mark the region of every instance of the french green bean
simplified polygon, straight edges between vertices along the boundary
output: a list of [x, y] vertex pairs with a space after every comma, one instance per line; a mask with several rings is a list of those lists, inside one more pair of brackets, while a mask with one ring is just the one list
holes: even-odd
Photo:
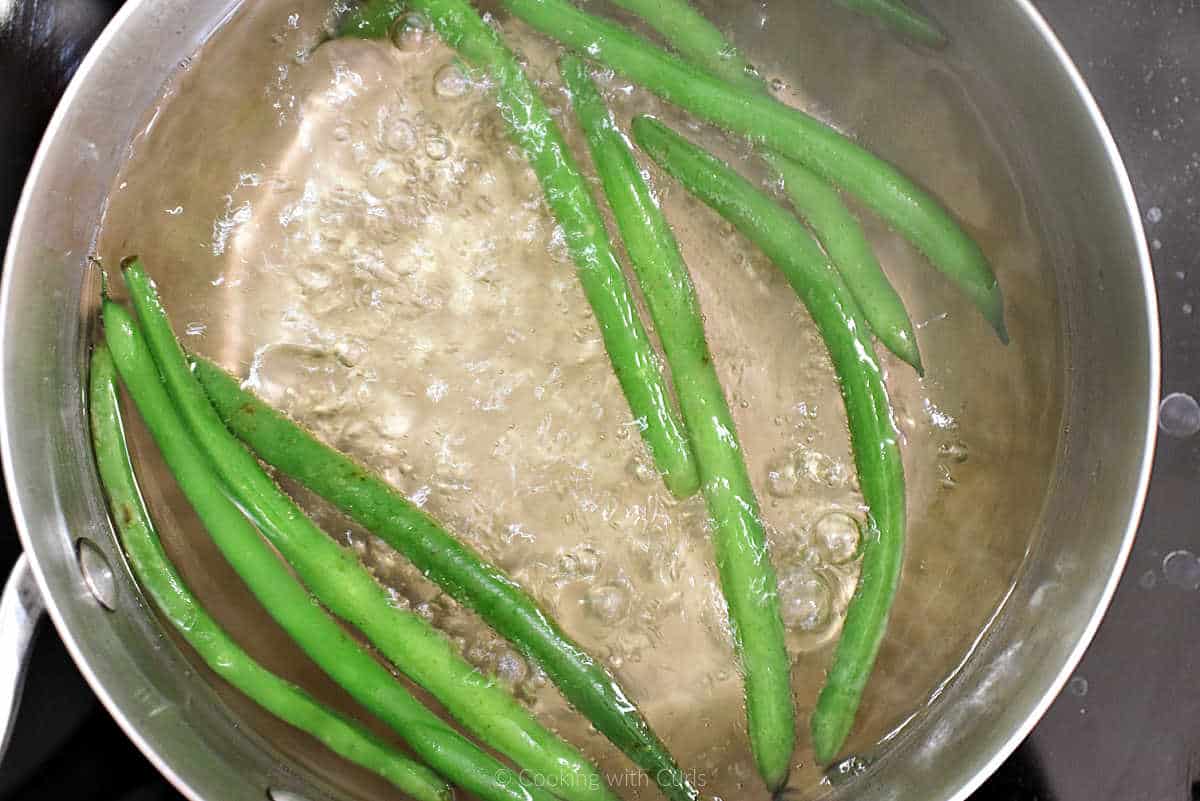
[[686, 60], [704, 67], [718, 77], [746, 91], [763, 91], [761, 79], [742, 54], [713, 23], [696, 11], [688, 0], [612, 0], [615, 4], [636, 15], [657, 32]]
[[811, 723], [814, 749], [819, 762], [828, 763], [836, 756], [847, 736], [878, 653], [899, 579], [904, 545], [905, 514], [905, 483], [897, 433], [883, 377], [872, 347], [865, 321], [839, 273], [829, 262], [807, 230], [785, 210], [726, 165], [654, 119], [639, 116], [633, 123], [635, 141], [664, 169], [753, 241], [783, 272], [809, 312], [825, 342], [839, 378], [861, 490], [869, 510], [859, 582], [849, 607], [831, 668], [817, 702]]
[[356, 722], [320, 704], [305, 691], [264, 668], [249, 655], [217, 623], [194, 596], [165, 553], [136, 484], [121, 418], [115, 367], [105, 344], [96, 345], [91, 358], [89, 405], [92, 438], [100, 480], [108, 496], [116, 530], [138, 582], [166, 618], [213, 671], [276, 717], [312, 735], [335, 753], [383, 777], [417, 801], [450, 801], [453, 795], [448, 785], [429, 769], [398, 752]]
[[883, 271], [859, 222], [847, 207], [835, 188], [801, 164], [768, 151], [761, 155], [781, 178], [785, 191], [801, 218], [805, 220], [842, 276], [874, 334], [883, 345], [923, 375], [923, 368], [915, 333], [904, 303]]
[[347, 37], [368, 39], [387, 37], [393, 24], [407, 6], [406, 0], [368, 0], [346, 14], [338, 23], [336, 34], [338, 38]]
[[785, 783], [795, 742], [795, 724], [790, 682], [790, 666], [780, 614], [776, 575], [769, 557], [758, 505], [741, 452], [731, 414], [706, 341], [699, 305], [677, 242], [631, 151], [581, 60], [568, 54], [561, 59], [561, 72], [573, 106], [589, 144], [592, 157], [664, 349], [701, 476], [701, 488], [712, 520], [716, 559], [742, 668], [751, 745], [761, 776], [773, 792]]
[[375, 581], [350, 549], [339, 545], [312, 523], [286, 494], [268, 477], [252, 454], [226, 429], [187, 363], [153, 284], [137, 258], [122, 262], [123, 271], [136, 314], [167, 388], [188, 428], [243, 509], [295, 570], [300, 579], [331, 612], [359, 629], [393, 664], [431, 694], [470, 731], [522, 768], [558, 789], [568, 801], [609, 801], [613, 796], [595, 768], [577, 750], [540, 724], [494, 677], [483, 674], [459, 655], [450, 640], [417, 613], [396, 607], [386, 589]]
[[506, 766], [466, 739], [416, 700], [371, 653], [366, 652], [340, 624], [322, 610], [316, 599], [292, 575], [230, 497], [228, 490], [174, 405], [145, 338], [128, 311], [105, 299], [102, 310], [106, 342], [122, 380], [178, 484], [223, 555], [267, 611], [315, 663], [367, 709], [398, 732], [422, 760], [449, 781], [489, 801], [549, 801], [554, 797], [539, 788], [523, 784]]
[[877, 17], [894, 30], [918, 43], [934, 48], [944, 47], [948, 42], [945, 32], [929, 18], [915, 11], [899, 0], [836, 0], [839, 4], [849, 9], [868, 15]]
[[760, 92], [748, 92], [715, 77], [614, 24], [584, 12], [566, 0], [502, 0], [508, 10], [534, 28], [574, 50], [604, 64], [674, 104], [725, 129], [748, 136], [755, 143], [800, 162], [814, 172], [856, 196], [898, 230], [976, 305], [1003, 342], [1007, 342], [1001, 290], [983, 252], [947, 210], [931, 195], [893, 166], [823, 123]]

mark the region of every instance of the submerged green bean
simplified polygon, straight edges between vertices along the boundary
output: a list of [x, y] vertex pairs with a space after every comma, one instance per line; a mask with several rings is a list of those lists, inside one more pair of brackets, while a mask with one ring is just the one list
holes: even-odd
[[340, 546], [319, 529], [267, 475], [250, 452], [227, 430], [189, 367], [151, 280], [137, 259], [129, 259], [122, 266], [133, 304], [168, 391], [193, 435], [239, 503], [311, 591], [333, 613], [359, 629], [387, 659], [437, 699], [457, 719], [475, 735], [533, 775], [542, 777], [570, 801], [608, 801], [614, 797], [597, 771], [576, 749], [541, 725], [494, 677], [486, 676], [460, 656], [450, 640], [417, 613], [395, 607], [387, 590], [375, 581], [350, 549]]
[[612, 0], [619, 6], [636, 15], [657, 32], [688, 61], [703, 66], [718, 77], [746, 91], [762, 91], [762, 83], [757, 73], [741, 53], [714, 24], [694, 9], [688, 0]]
[[99, 476], [110, 502], [115, 528], [138, 582], [166, 618], [213, 671], [273, 715], [313, 736], [334, 752], [384, 778], [417, 801], [449, 801], [453, 795], [448, 785], [429, 769], [398, 752], [362, 726], [317, 702], [306, 691], [263, 668], [226, 633], [194, 596], [165, 553], [137, 487], [123, 429], [117, 391], [115, 366], [106, 346], [97, 344], [91, 358], [89, 404], [91, 431]]
[[869, 338], [867, 326], [848, 288], [803, 225], [728, 166], [653, 119], [639, 116], [633, 123], [634, 138], [658, 164], [750, 238], [784, 273], [809, 312], [825, 342], [839, 378], [861, 489], [869, 510], [859, 583], [849, 606], [834, 660], [812, 718], [813, 745], [818, 761], [826, 764], [837, 755], [850, 729], [884, 635], [901, 568], [905, 525], [905, 485], [897, 432], [883, 377]]
[[522, 784], [504, 764], [488, 755], [423, 706], [335, 620], [324, 612], [313, 596], [293, 576], [230, 498], [229, 492], [177, 410], [140, 329], [126, 310], [106, 299], [102, 311], [107, 345], [123, 382], [179, 486], [222, 554], [269, 614], [321, 668], [363, 706], [397, 731], [420, 758], [451, 782], [489, 801], [549, 801], [553, 797], [540, 789]]
[[225, 424], [267, 463], [331, 503], [403, 554], [425, 575], [458, 601], [477, 612], [482, 619], [548, 675], [567, 700], [601, 732], [658, 782], [670, 799], [688, 801], [698, 796], [614, 677], [565, 633], [516, 582], [471, 550], [376, 474], [322, 443], [295, 423], [241, 388], [238, 382], [219, 367], [203, 359], [194, 360], [194, 371]]
[[623, 29], [580, 10], [566, 0], [503, 0], [505, 7], [532, 27], [590, 58], [603, 63], [665, 99], [698, 116], [801, 163], [826, 180], [847, 190], [883, 217], [965, 293], [995, 329], [1001, 340], [1007, 342], [1001, 290], [979, 246], [933, 196], [894, 167], [823, 123], [764, 94], [734, 87]]
[[797, 162], [767, 152], [762, 156], [781, 178], [785, 191], [799, 215], [806, 221], [845, 281], [875, 335], [883, 345], [923, 375], [923, 368], [914, 330], [902, 300], [883, 271], [859, 222], [846, 206], [835, 188]]
[[[876, 336], [883, 345], [923, 374], [919, 350], [911, 321], [901, 299], [882, 269], [860, 225], [836, 191], [826, 182], [795, 161], [765, 150], [761, 155], [778, 175], [795, 209], [807, 222], [845, 280]], [[649, 25], [662, 33], [667, 42], [694, 64], [715, 76], [728, 79], [729, 68], [725, 54], [736, 52], [731, 43], [686, 0], [616, 0], [620, 5], [636, 13]], [[765, 91], [765, 86], [756, 76], [750, 89], [759, 92]]]
[[567, 55], [561, 60], [561, 71], [605, 191], [663, 347], [700, 472], [702, 489], [712, 521], [717, 563], [744, 678], [748, 722], [752, 748], [761, 775], [773, 792], [786, 782], [795, 741], [795, 721], [790, 685], [790, 660], [786, 650], [775, 572], [769, 557], [759, 509], [737, 438], [736, 429], [707, 345], [698, 301], [675, 237], [641, 173], [632, 152], [580, 59]]
[[367, 0], [345, 15], [339, 22], [335, 37], [372, 38], [382, 38], [388, 36], [392, 25], [407, 6], [407, 0]]
[[878, 18], [897, 32], [921, 44], [935, 48], [944, 47], [948, 42], [945, 32], [932, 20], [910, 8], [900, 0], [836, 0], [839, 4], [849, 9]]
[[541, 185], [545, 199], [563, 232], [586, 296], [592, 308], [612, 364], [643, 437], [669, 490], [680, 498], [696, 493], [700, 481], [683, 427], [674, 409], [656, 354], [636, 310], [635, 303], [607, 234], [604, 220], [557, 125], [534, 86], [495, 30], [486, 24], [467, 0], [409, 0], [409, 7], [428, 16], [438, 33], [472, 67], [484, 71], [493, 83], [498, 107], [512, 138], [520, 145]]

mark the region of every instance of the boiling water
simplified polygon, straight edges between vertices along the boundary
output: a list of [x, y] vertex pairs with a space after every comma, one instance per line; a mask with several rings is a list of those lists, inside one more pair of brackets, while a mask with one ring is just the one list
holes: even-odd
[[[707, 797], [765, 799], [749, 753], [738, 675], [700, 498], [675, 501], [656, 476], [618, 385], [563, 242], [522, 155], [507, 139], [485, 84], [460, 71], [452, 54], [414, 17], [389, 41], [318, 41], [326, 13], [321, 2], [264, 0], [240, 10], [167, 85], [111, 192], [97, 251], [110, 266], [129, 252], [142, 254], [187, 347], [216, 359], [334, 446], [362, 460], [526, 587], [581, 643], [610, 667]], [[1007, 162], [950, 68], [831, 4], [817, 2], [725, 20], [768, 78], [778, 96], [854, 130], [947, 199], [991, 256], [1009, 299], [1013, 345], [1003, 348], [962, 298], [875, 218], [864, 218], [882, 261], [909, 304], [929, 372], [925, 381], [889, 355], [882, 356], [904, 441], [910, 520], [903, 588], [849, 747], [869, 757], [895, 728], [919, 710], [964, 657], [1011, 585], [1027, 549], [1053, 465], [1061, 400], [1054, 286]], [[821, 794], [822, 773], [813, 765], [806, 725], [856, 579], [862, 507], [834, 375], [816, 330], [780, 272], [723, 221], [646, 163], [695, 280], [717, 368], [726, 389], [763, 511], [780, 585], [801, 732], [789, 789], [798, 799]], [[393, 552], [302, 491], [289, 487], [334, 539], [351, 545], [398, 599], [448, 632], [468, 660], [497, 675], [548, 724], [587, 751], [624, 797], [654, 798], [658, 791], [568, 707], [542, 674]], [[139, 473], [169, 550], [200, 597], [253, 655], [348, 711], [356, 709], [273, 625], [217, 554], [140, 431], [134, 434]], [[229, 693], [233, 711], [273, 744], [357, 795], [386, 796], [391, 790]], [[748, 150], [700, 127], [618, 77], [600, 74], [601, 87], [623, 124], [637, 112], [658, 114], [761, 179]], [[524, 57], [587, 172], [586, 150], [556, 77], [556, 48], [510, 19], [498, 19], [507, 39]], [[774, 40], [799, 30], [801, 52]]]

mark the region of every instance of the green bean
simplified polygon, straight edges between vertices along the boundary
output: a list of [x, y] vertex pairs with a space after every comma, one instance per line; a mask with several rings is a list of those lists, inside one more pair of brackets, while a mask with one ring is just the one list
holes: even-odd
[[[875, 334], [883, 345], [923, 374], [919, 351], [911, 321], [901, 299], [883, 271], [858, 222], [832, 187], [795, 161], [764, 151], [761, 155], [778, 176], [798, 213], [805, 219], [845, 280]], [[667, 42], [692, 63], [719, 78], [730, 80], [726, 53], [737, 52], [718, 30], [686, 0], [616, 0], [618, 4], [636, 13], [649, 25], [662, 33]], [[765, 86], [757, 76], [753, 76], [753, 91], [765, 91]]]
[[410, 7], [427, 15], [443, 40], [456, 50], [468, 66], [485, 71], [494, 85], [498, 107], [511, 137], [521, 146], [542, 188], [547, 203], [563, 231], [585, 293], [595, 315], [612, 364], [641, 433], [669, 490], [680, 499], [696, 493], [699, 480], [683, 427], [672, 405], [657, 357], [636, 310], [636, 305], [610, 242], [602, 216], [555, 121], [509, 48], [466, 0], [409, 0]]
[[759, 508], [742, 455], [734, 424], [706, 342], [698, 301], [675, 238], [632, 154], [581, 60], [567, 54], [561, 61], [561, 71], [605, 191], [663, 347], [700, 472], [702, 489], [712, 521], [717, 564], [745, 680], [746, 705], [752, 749], [762, 776], [772, 791], [785, 784], [795, 743], [795, 721], [790, 685], [790, 660], [786, 650], [775, 572], [769, 558]]
[[607, 801], [614, 798], [594, 767], [578, 751], [540, 724], [494, 677], [484, 675], [463, 659], [447, 638], [417, 613], [397, 608], [387, 590], [373, 579], [351, 550], [336, 543], [310, 521], [267, 475], [252, 454], [226, 429], [190, 368], [150, 279], [137, 258], [123, 262], [124, 275], [145, 336], [171, 396], [197, 442], [247, 514], [296, 571], [299, 578], [331, 612], [359, 629], [389, 661], [431, 694], [472, 733], [530, 773], [554, 784], [569, 801]]
[[109, 499], [115, 527], [138, 582], [177, 631], [215, 673], [278, 718], [312, 735], [335, 753], [383, 777], [417, 801], [449, 801], [453, 794], [446, 783], [424, 766], [404, 756], [356, 722], [320, 704], [299, 687], [268, 671], [247, 654], [217, 623], [194, 596], [165, 553], [138, 490], [121, 421], [114, 364], [106, 346], [96, 345], [91, 361], [89, 401], [92, 437], [100, 479]]
[[875, 357], [864, 320], [844, 281], [800, 223], [728, 166], [653, 119], [641, 116], [632, 124], [635, 139], [655, 161], [753, 241], [781, 269], [808, 310], [826, 344], [839, 379], [862, 493], [869, 509], [860, 578], [849, 607], [832, 665], [811, 720], [814, 748], [818, 761], [826, 764], [836, 756], [848, 734], [882, 641], [901, 570], [905, 522], [904, 474], [895, 424], [880, 367]]
[[879, 18], [897, 32], [921, 44], [934, 48], [940, 48], [946, 46], [948, 42], [945, 32], [935, 23], [925, 16], [913, 10], [899, 0], [836, 0], [839, 4], [849, 9]]
[[102, 304], [106, 341], [120, 376], [177, 482], [222, 554], [271, 616], [321, 668], [363, 706], [397, 731], [421, 759], [450, 781], [489, 801], [549, 801], [552, 797], [537, 788], [523, 785], [505, 765], [488, 755], [423, 706], [337, 622], [321, 609], [316, 598], [297, 582], [236, 505], [199, 444], [176, 409], [140, 329], [126, 310], [107, 300]]
[[336, 37], [371, 38], [382, 38], [388, 36], [392, 25], [407, 6], [406, 0], [367, 0], [344, 16], [337, 26]]
[[377, 475], [315, 439], [311, 434], [240, 387], [237, 381], [210, 361], [194, 359], [194, 371], [225, 424], [271, 466], [327, 500], [408, 558], [420, 571], [455, 599], [478, 613], [482, 619], [548, 675], [572, 705], [659, 784], [670, 799], [687, 801], [698, 796], [615, 679], [603, 666], [572, 641], [518, 584], [457, 539]]
[[914, 330], [902, 300], [883, 271], [860, 224], [844, 203], [835, 188], [800, 164], [766, 151], [762, 157], [777, 173], [794, 208], [807, 223], [842, 276], [875, 335], [883, 345], [923, 375], [923, 368]]
[[615, 4], [638, 16], [661, 35], [686, 60], [703, 66], [716, 76], [746, 91], [762, 91], [763, 85], [757, 73], [738, 49], [731, 44], [716, 26], [694, 9], [688, 0], [613, 0]]
[[764, 94], [744, 91], [717, 78], [613, 24], [583, 12], [565, 0], [504, 0], [505, 8], [537, 30], [606, 65], [672, 103], [723, 128], [749, 137], [753, 142], [799, 162], [823, 178], [855, 195], [906, 237], [975, 304], [1006, 343], [1002, 296], [997, 282], [980, 248], [935, 198], [894, 167], [825, 124]]

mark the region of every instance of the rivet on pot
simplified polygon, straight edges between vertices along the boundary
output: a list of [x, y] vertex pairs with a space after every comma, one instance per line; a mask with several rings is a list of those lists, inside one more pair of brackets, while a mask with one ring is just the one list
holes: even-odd
[[115, 575], [108, 559], [98, 546], [89, 539], [80, 538], [76, 546], [76, 554], [79, 567], [85, 585], [99, 604], [109, 611], [114, 611], [117, 591]]

